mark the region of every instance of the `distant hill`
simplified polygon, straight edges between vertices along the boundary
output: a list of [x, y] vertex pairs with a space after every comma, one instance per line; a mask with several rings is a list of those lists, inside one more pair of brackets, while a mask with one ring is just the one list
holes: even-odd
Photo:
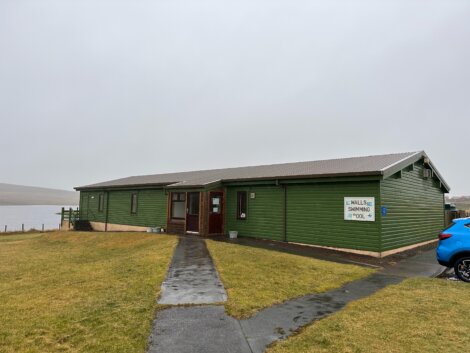
[[79, 201], [79, 192], [54, 189], [17, 185], [0, 183], [0, 205], [65, 205], [69, 206], [78, 205]]
[[470, 210], [470, 196], [454, 196], [452, 197], [446, 197], [446, 202], [452, 203], [456, 205], [457, 209], [462, 210]]

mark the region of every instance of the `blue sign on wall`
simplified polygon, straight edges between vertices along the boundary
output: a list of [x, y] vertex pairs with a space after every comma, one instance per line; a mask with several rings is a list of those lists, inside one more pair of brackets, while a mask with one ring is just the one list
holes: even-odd
[[386, 206], [382, 206], [381, 208], [381, 212], [382, 216], [386, 216], [387, 214], [387, 212], [388, 210]]

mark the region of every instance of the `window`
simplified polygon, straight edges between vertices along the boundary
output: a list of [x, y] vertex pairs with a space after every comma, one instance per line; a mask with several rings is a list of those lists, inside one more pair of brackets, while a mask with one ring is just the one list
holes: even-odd
[[243, 220], [246, 219], [247, 207], [247, 192], [245, 191], [241, 191], [237, 192], [237, 219]]
[[211, 199], [210, 212], [216, 214], [220, 214], [221, 212], [221, 196], [219, 195], [214, 195], [216, 196], [212, 196]]
[[424, 179], [428, 179], [433, 177], [433, 173], [431, 169], [424, 168], [423, 171], [423, 177]]
[[131, 214], [137, 214], [137, 211], [138, 197], [137, 193], [133, 193], [131, 196]]
[[199, 192], [190, 192], [192, 193], [188, 193], [188, 214], [191, 215], [199, 215], [199, 196], [200, 198]]
[[174, 219], [185, 219], [186, 199], [186, 194], [184, 193], [172, 193], [171, 196], [171, 218]]
[[99, 194], [98, 208], [98, 212], [103, 212], [104, 208], [104, 194]]

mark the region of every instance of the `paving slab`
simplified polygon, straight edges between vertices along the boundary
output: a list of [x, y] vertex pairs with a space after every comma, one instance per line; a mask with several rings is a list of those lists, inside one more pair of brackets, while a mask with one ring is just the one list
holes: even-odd
[[387, 275], [374, 274], [364, 279], [349, 283], [338, 289], [324, 293], [308, 295], [295, 299], [270, 307], [259, 312], [251, 318], [239, 321], [253, 353], [263, 353], [268, 345], [278, 340], [286, 338], [302, 327], [342, 309], [347, 303], [370, 295], [390, 284], [397, 284], [404, 278]]
[[410, 277], [436, 277], [445, 271], [447, 267], [441, 266], [438, 262], [437, 263], [435, 249], [419, 252], [417, 255], [404, 259], [394, 264], [386, 266], [381, 271], [382, 274], [395, 276]]
[[190, 304], [205, 304], [225, 302], [227, 298], [226, 292], [217, 272], [207, 248], [204, 239], [181, 237], [174, 253], [167, 276], [161, 287], [161, 295], [158, 303], [163, 304], [175, 305]]
[[[227, 315], [222, 305], [206, 305], [186, 307], [173, 307], [162, 311], [157, 314], [149, 341], [148, 353], [263, 353], [271, 343], [288, 337], [304, 326], [338, 311], [350, 302], [370, 295], [390, 284], [396, 284], [409, 277], [421, 276], [432, 277], [439, 275], [445, 269], [436, 263], [433, 249], [396, 262], [389, 262], [384, 268], [368, 277], [348, 284], [338, 289], [323, 293], [303, 296], [262, 310], [251, 318], [239, 321]], [[180, 238], [166, 279], [162, 286], [162, 293], [159, 304], [199, 304], [218, 303], [226, 301], [227, 296], [206, 246], [204, 240], [189, 238]]]
[[149, 340], [149, 353], [252, 353], [243, 334], [238, 321], [226, 314], [223, 306], [210, 306], [174, 307], [159, 312], [154, 324], [153, 330]]

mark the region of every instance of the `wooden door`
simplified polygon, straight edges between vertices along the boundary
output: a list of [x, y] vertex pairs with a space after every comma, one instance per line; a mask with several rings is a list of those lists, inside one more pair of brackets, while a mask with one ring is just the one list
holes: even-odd
[[209, 195], [209, 234], [223, 234], [224, 207], [223, 196], [224, 196], [223, 192], [210, 192]]
[[186, 226], [186, 231], [191, 232], [199, 232], [199, 228], [200, 200], [200, 192], [187, 192], [187, 203]]

